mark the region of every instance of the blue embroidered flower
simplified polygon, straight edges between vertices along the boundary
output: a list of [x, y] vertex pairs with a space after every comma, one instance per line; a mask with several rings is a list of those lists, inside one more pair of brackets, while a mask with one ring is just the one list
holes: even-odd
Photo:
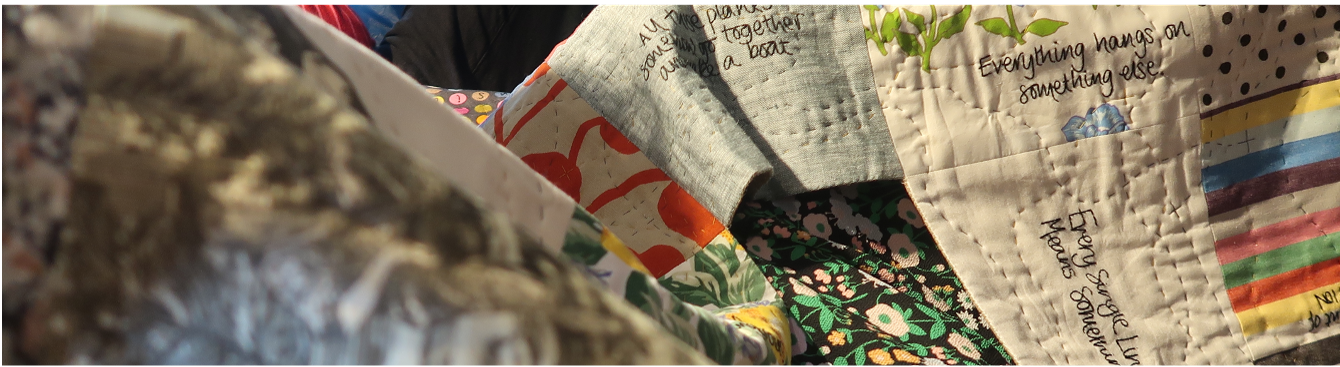
[[1090, 108], [1084, 117], [1074, 116], [1062, 127], [1062, 131], [1069, 141], [1121, 132], [1129, 130], [1126, 120], [1115, 106], [1107, 103], [1094, 108]]

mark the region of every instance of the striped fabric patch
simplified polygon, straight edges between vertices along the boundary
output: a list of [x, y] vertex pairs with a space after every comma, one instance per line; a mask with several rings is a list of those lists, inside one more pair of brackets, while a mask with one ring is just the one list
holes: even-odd
[[1340, 75], [1295, 84], [1202, 114], [1202, 185], [1216, 239], [1215, 247], [1230, 300], [1246, 335], [1258, 334], [1276, 327], [1304, 322], [1313, 315], [1340, 310], [1340, 304], [1317, 301], [1340, 292], [1340, 196], [1334, 194], [1340, 186]]

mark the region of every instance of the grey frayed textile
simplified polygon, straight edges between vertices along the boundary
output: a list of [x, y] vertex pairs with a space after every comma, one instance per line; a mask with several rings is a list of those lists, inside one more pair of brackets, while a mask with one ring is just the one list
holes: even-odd
[[[543, 247], [504, 216], [481, 209], [476, 198], [447, 184], [369, 126], [340, 72], [302, 38], [282, 9], [271, 7], [112, 7], [99, 8], [83, 86], [87, 94], [71, 149], [72, 188], [63, 242], [21, 322], [21, 349], [33, 362], [61, 364], [695, 364], [709, 361], [669, 335], [639, 311], [590, 282], [583, 271]], [[12, 56], [6, 41], [6, 66]]]

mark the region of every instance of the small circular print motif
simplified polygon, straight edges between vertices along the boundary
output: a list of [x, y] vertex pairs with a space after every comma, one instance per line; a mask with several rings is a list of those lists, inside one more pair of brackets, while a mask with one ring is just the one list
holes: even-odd
[[1287, 24], [1287, 20], [1281, 20], [1277, 28], [1277, 31], [1282, 32], [1285, 30]]
[[1225, 12], [1222, 17], [1222, 23], [1226, 25], [1231, 23], [1233, 19], [1233, 16], [1231, 12]]
[[1268, 6], [1266, 5], [1259, 5], [1258, 8], [1258, 12], [1262, 13], [1266, 13], [1268, 10]]
[[1318, 61], [1318, 62], [1323, 63], [1327, 62], [1329, 59], [1329, 55], [1324, 52], [1318, 52], [1316, 56]]
[[1209, 105], [1213, 102], [1212, 98], [1209, 94], [1205, 94], [1204, 96], [1203, 94], [1202, 100], [1203, 104], [1208, 106]]
[[1203, 56], [1208, 57], [1212, 55], [1213, 53], [1213, 48], [1211, 45], [1207, 45], [1203, 47]]
[[489, 93], [484, 91], [475, 91], [477, 92], [472, 93], [471, 97], [475, 100], [478, 101], [483, 101], [489, 97]]
[[493, 107], [489, 105], [485, 104], [480, 104], [482, 105], [476, 105], [474, 108], [475, 112], [483, 113], [487, 113], [493, 111]]
[[467, 108], [461, 107], [453, 109], [456, 111], [456, 112], [462, 115], [465, 115], [469, 113], [469, 109]]
[[1323, 6], [1318, 6], [1314, 14], [1316, 18], [1321, 18], [1325, 16], [1327, 12], [1327, 9]]
[[1282, 67], [1277, 67], [1275, 74], [1277, 78], [1283, 78], [1286, 72], [1285, 68], [1281, 66]]
[[1240, 37], [1240, 43], [1242, 46], [1246, 46], [1250, 43], [1251, 39], [1251, 35], [1244, 35]]
[[1306, 38], [1302, 33], [1298, 33], [1294, 38], [1294, 43], [1297, 45], [1301, 45], [1306, 42]]
[[466, 102], [466, 95], [462, 93], [455, 93], [449, 96], [448, 101], [453, 105], [459, 105]]
[[1263, 49], [1258, 52], [1258, 58], [1262, 61], [1266, 61], [1269, 57], [1267, 49]]
[[1223, 62], [1219, 67], [1219, 71], [1224, 74], [1228, 74], [1231, 70], [1232, 66], [1230, 62]]
[[1240, 90], [1241, 94], [1245, 95], [1250, 91], [1250, 87], [1248, 83], [1243, 83], [1241, 86]]

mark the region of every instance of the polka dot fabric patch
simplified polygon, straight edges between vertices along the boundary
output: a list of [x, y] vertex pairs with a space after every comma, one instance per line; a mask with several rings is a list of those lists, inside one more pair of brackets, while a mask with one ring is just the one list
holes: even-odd
[[503, 100], [508, 97], [511, 93], [457, 89], [449, 89], [427, 86], [426, 90], [437, 101], [447, 106], [476, 124], [482, 124], [494, 111], [498, 109]]
[[1204, 6], [1200, 10], [1212, 12], [1213, 21], [1206, 25], [1215, 36], [1198, 37], [1200, 54], [1217, 72], [1204, 74], [1215, 88], [1208, 88], [1198, 97], [1202, 105], [1212, 109], [1232, 102], [1269, 92], [1303, 80], [1336, 73], [1336, 35], [1340, 28], [1340, 7], [1321, 5], [1284, 6], [1279, 5], [1248, 6]]

